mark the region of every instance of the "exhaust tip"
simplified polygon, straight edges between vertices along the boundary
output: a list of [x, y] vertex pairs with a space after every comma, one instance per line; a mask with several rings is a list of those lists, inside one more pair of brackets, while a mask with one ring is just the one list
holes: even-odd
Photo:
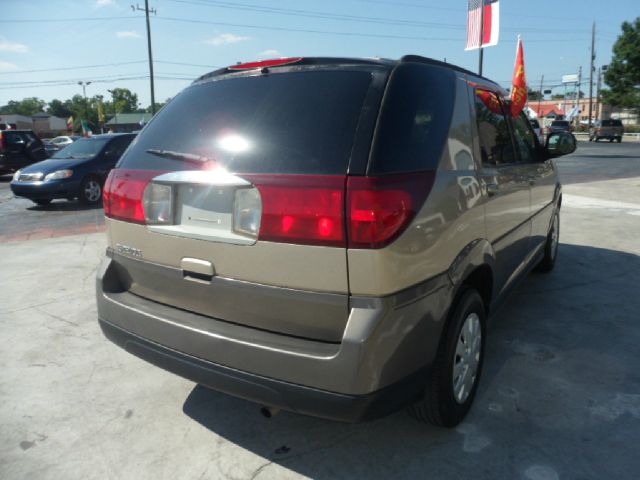
[[280, 409], [273, 407], [261, 407], [260, 412], [265, 418], [269, 419], [279, 413]]

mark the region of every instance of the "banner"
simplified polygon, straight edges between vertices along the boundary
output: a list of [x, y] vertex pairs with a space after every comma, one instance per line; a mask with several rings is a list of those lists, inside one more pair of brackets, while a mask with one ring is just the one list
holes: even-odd
[[481, 47], [494, 46], [498, 44], [499, 36], [499, 0], [468, 0], [468, 18], [467, 41], [465, 50], [473, 50]]
[[527, 101], [527, 93], [526, 78], [524, 62], [524, 57], [522, 43], [519, 35], [518, 37], [518, 41], [512, 89], [511, 94], [511, 112], [513, 117], [517, 117], [524, 107]]

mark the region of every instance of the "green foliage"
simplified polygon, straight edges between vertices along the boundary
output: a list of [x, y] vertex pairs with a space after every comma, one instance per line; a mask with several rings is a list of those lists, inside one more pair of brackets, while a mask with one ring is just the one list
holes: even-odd
[[528, 90], [527, 96], [529, 101], [537, 101], [541, 99], [542, 97], [541, 92], [537, 90], [533, 90], [530, 88], [526, 89]]
[[640, 111], [640, 16], [632, 22], [623, 22], [622, 27], [622, 32], [613, 47], [613, 55], [612, 60], [604, 76], [604, 80], [610, 88], [602, 93], [603, 101], [614, 106], [630, 108]]
[[138, 98], [137, 94], [132, 92], [128, 89], [124, 88], [115, 88], [109, 91], [112, 97], [112, 102], [115, 103], [115, 108], [117, 111], [117, 113], [130, 113], [138, 111]]
[[0, 114], [14, 114], [27, 116], [31, 116], [43, 112], [47, 102], [36, 97], [29, 97], [19, 101], [10, 101], [5, 105], [0, 108]]

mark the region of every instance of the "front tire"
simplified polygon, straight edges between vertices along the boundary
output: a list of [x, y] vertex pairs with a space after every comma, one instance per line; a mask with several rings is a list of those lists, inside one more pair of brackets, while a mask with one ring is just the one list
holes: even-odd
[[95, 177], [86, 177], [82, 182], [80, 187], [79, 196], [79, 200], [82, 204], [89, 205], [94, 205], [100, 202], [102, 198], [102, 185], [100, 181]]
[[475, 289], [466, 288], [452, 307], [452, 312], [444, 332], [426, 389], [424, 397], [420, 402], [409, 407], [409, 412], [414, 418], [437, 426], [454, 427], [462, 421], [468, 412], [473, 402], [479, 381], [483, 362], [485, 338], [485, 308], [481, 297]]
[[555, 265], [559, 243], [560, 228], [559, 209], [557, 209], [552, 220], [551, 228], [548, 234], [545, 246], [543, 259], [540, 262], [537, 267], [538, 271], [546, 273], [552, 271]]

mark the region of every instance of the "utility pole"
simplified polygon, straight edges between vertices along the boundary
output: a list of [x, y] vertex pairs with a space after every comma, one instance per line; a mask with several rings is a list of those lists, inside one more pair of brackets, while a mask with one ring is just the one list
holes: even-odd
[[481, 20], [479, 44], [479, 75], [482, 76], [483, 70], [483, 48], [482, 46], [484, 38], [484, 11], [485, 7], [484, 4], [484, 0], [480, 0], [481, 16], [480, 15]]
[[115, 89], [113, 90], [107, 90], [112, 96], [112, 100], [114, 112], [114, 128], [116, 132], [118, 127], [117, 114], [117, 109], [115, 95]]
[[152, 53], [151, 40], [150, 23], [149, 14], [152, 13], [156, 14], [156, 9], [149, 9], [148, 0], [145, 0], [145, 4], [144, 8], [142, 8], [136, 4], [136, 6], [131, 5], [132, 10], [135, 11], [137, 10], [145, 12], [146, 20], [147, 39], [148, 49], [148, 54], [150, 77], [151, 107], [151, 111], [152, 115], [155, 115], [155, 104], [154, 83], [153, 60]]
[[598, 67], [597, 74], [596, 95], [596, 101], [595, 118], [596, 122], [599, 118], [600, 96], [601, 80], [601, 67]]
[[593, 101], [592, 97], [593, 89], [593, 82], [594, 62], [596, 57], [595, 52], [595, 22], [593, 22], [592, 30], [591, 51], [590, 76], [589, 74], [589, 107], [588, 126], [590, 129], [592, 122], [592, 111]]
[[537, 113], [538, 117], [540, 117], [541, 101], [542, 101], [543, 93], [543, 89], [544, 75], [542, 75], [541, 78], [540, 84], [540, 88], [538, 104], [538, 109]]

